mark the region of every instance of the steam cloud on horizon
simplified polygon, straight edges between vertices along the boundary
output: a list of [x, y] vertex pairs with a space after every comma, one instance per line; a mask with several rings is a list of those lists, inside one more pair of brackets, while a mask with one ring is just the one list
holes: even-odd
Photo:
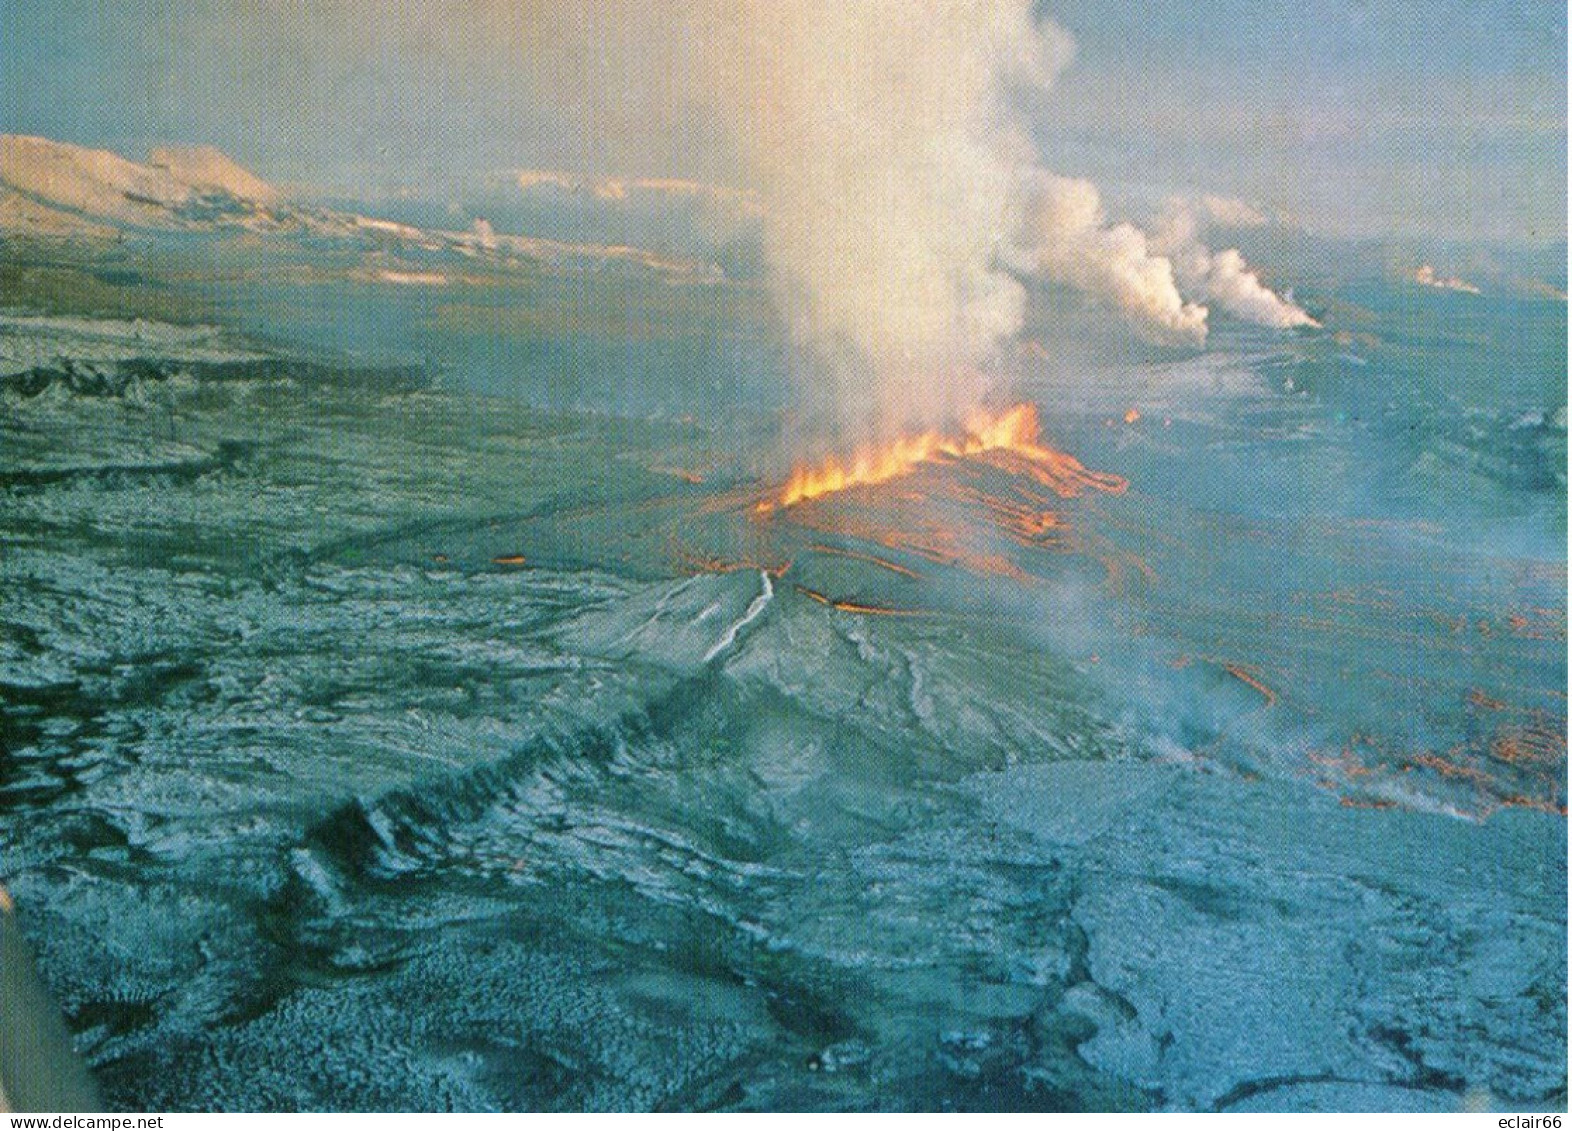
[[1280, 328], [1317, 325], [1306, 312], [1265, 286], [1234, 249], [1213, 254], [1199, 239], [1193, 213], [1176, 205], [1155, 234], [1108, 219], [1096, 186], [1044, 170], [1027, 132], [1026, 98], [1046, 92], [1074, 54], [1071, 36], [1051, 20], [1034, 20], [1030, 0], [978, 0], [917, 8], [900, 0], [870, 0], [852, 5], [816, 0], [780, 5], [761, 0], [698, 0], [685, 11], [698, 56], [686, 71], [689, 95], [722, 121], [763, 202], [763, 245], [778, 298], [798, 335], [830, 361], [851, 359], [859, 389], [880, 399], [883, 421], [951, 414], [976, 399], [991, 357], [1021, 329], [1030, 277], [1071, 285], [1121, 313], [1140, 334], [1162, 343], [1200, 345], [1207, 335], [1209, 301], [1241, 319]]
[[1028, 227], [1030, 242], [1025, 253], [1025, 266], [1050, 280], [1065, 283], [1105, 300], [1125, 314], [1140, 331], [1157, 340], [1174, 344], [1203, 343], [1207, 330], [1207, 307], [1184, 300], [1179, 291], [1171, 261], [1153, 253], [1146, 235], [1131, 223], [1108, 224], [1098, 190], [1088, 181], [1041, 173]]
[[[1216, 302], [1235, 317], [1264, 326], [1285, 329], [1302, 326], [1315, 327], [1320, 324], [1288, 297], [1278, 295], [1266, 286], [1234, 248], [1212, 254], [1198, 238], [1196, 217], [1183, 201], [1175, 200], [1169, 203], [1152, 244], [1154, 249], [1172, 260], [1177, 277], [1187, 290]], [[1207, 204], [1216, 212], [1215, 198], [1207, 198]]]
[[[703, 50], [692, 68], [693, 96], [708, 105], [725, 126], [763, 201], [763, 243], [777, 293], [795, 331], [832, 363], [831, 369], [875, 399], [879, 421], [952, 414], [977, 400], [983, 364], [1022, 325], [1027, 290], [1000, 259], [1019, 229], [1021, 187], [1036, 160], [1013, 95], [1047, 88], [1073, 53], [1069, 36], [1052, 23], [1035, 24], [1028, 2], [996, 0], [917, 8], [897, 0], [847, 4], [826, 0], [780, 5], [761, 0], [704, 0], [690, 9]], [[869, 386], [866, 365], [878, 378]]]

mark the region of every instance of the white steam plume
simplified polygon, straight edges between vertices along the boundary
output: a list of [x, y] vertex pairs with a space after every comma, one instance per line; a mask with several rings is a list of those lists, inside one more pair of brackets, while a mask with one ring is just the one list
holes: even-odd
[[873, 364], [876, 375], [883, 420], [955, 412], [977, 396], [973, 373], [1022, 323], [1025, 289], [1000, 261], [1020, 226], [1020, 187], [1035, 158], [1010, 97], [1017, 88], [1046, 88], [1072, 53], [1071, 40], [1056, 24], [1034, 21], [1029, 0], [980, 0], [932, 5], [895, 0], [743, 0], [727, 3], [710, 0], [695, 31], [705, 44], [697, 91], [722, 117], [764, 200], [764, 247], [786, 310], [797, 317], [805, 335], [830, 352], [850, 350]]
[[1183, 201], [1175, 200], [1170, 202], [1152, 242], [1153, 247], [1171, 259], [1180, 282], [1185, 290], [1215, 303], [1236, 317], [1256, 324], [1276, 328], [1315, 327], [1320, 324], [1298, 305], [1268, 288], [1235, 248], [1213, 253], [1199, 240], [1196, 216]]
[[1114, 305], [1148, 338], [1176, 344], [1204, 342], [1207, 330], [1207, 307], [1184, 301], [1178, 289], [1172, 263], [1151, 251], [1146, 235], [1129, 223], [1109, 224], [1097, 188], [1089, 181], [1041, 173], [1036, 176], [1024, 254], [1026, 266], [1048, 279], [1074, 286]]
[[[1043, 171], [1028, 136], [1021, 94], [1045, 91], [1074, 50], [1067, 32], [1033, 16], [1033, 0], [962, 0], [917, 4], [904, 0], [690, 0], [671, 22], [693, 53], [675, 72], [677, 101], [696, 102], [720, 122], [759, 197], [764, 249], [780, 304], [797, 332], [844, 382], [836, 401], [887, 426], [957, 414], [977, 401], [990, 358], [1023, 324], [1027, 276], [1074, 286], [1119, 310], [1141, 334], [1160, 342], [1198, 346], [1206, 339], [1209, 302], [1255, 322], [1284, 327], [1315, 324], [1301, 308], [1269, 290], [1234, 250], [1213, 254], [1196, 238], [1194, 218], [1187, 209], [1154, 238], [1132, 224], [1110, 221], [1094, 184]], [[1196, 206], [1229, 223], [1261, 223], [1266, 218], [1239, 202], [1217, 196]]]

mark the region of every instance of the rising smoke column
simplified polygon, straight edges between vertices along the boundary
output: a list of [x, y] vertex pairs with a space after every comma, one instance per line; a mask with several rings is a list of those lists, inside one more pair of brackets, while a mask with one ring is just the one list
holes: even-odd
[[1024, 247], [1020, 252], [1026, 268], [1049, 280], [1071, 285], [1113, 305], [1145, 336], [1169, 344], [1202, 344], [1207, 332], [1207, 307], [1186, 301], [1179, 292], [1172, 263], [1150, 249], [1147, 236], [1131, 223], [1109, 224], [1097, 188], [1089, 181], [1041, 173], [1036, 176]]
[[[1282, 329], [1320, 326], [1317, 321], [1288, 298], [1278, 295], [1265, 285], [1235, 248], [1212, 253], [1198, 237], [1198, 222], [1192, 209], [1183, 200], [1172, 200], [1158, 224], [1152, 246], [1169, 258], [1182, 285], [1189, 292], [1214, 302], [1237, 318], [1260, 325]], [[1203, 198], [1203, 205], [1215, 215], [1230, 211], [1218, 205], [1219, 198]]]
[[828, 356], [853, 356], [877, 377], [871, 386], [864, 373], [846, 393], [874, 394], [885, 425], [958, 414], [980, 395], [978, 368], [1021, 326], [1026, 291], [1001, 260], [1020, 228], [1022, 184], [1036, 160], [1010, 96], [1019, 88], [1045, 89], [1072, 54], [1071, 40], [1056, 24], [1035, 22], [1025, 0], [983, 0], [935, 5], [892, 0], [794, 0], [790, 3], [744, 0], [701, 5], [704, 17], [696, 32], [707, 48], [695, 72], [761, 193], [765, 211], [763, 239], [778, 295], [800, 334]]
[[[1113, 223], [1107, 217], [1099, 192], [1092, 182], [1040, 172], [1034, 176], [1023, 246], [1015, 255], [1023, 271], [1077, 288], [1120, 311], [1140, 335], [1164, 344], [1200, 345], [1206, 340], [1210, 302], [1243, 321], [1279, 329], [1320, 325], [1305, 310], [1268, 288], [1235, 248], [1213, 253], [1201, 240], [1195, 211], [1183, 200], [1171, 200], [1151, 235], [1131, 223]], [[1204, 211], [1223, 222], [1265, 224], [1265, 218], [1242, 202], [1208, 195], [1198, 202]]]
[[1315, 324], [1306, 313], [1268, 289], [1235, 251], [1212, 254], [1178, 216], [1154, 237], [1134, 225], [1110, 221], [1094, 184], [1044, 171], [1028, 137], [1021, 95], [1046, 90], [1074, 52], [1070, 36], [1051, 21], [1034, 19], [1031, 0], [966, 0], [918, 4], [904, 0], [697, 0], [686, 9], [686, 35], [698, 46], [685, 93], [719, 118], [761, 199], [764, 249], [778, 299], [797, 335], [840, 381], [835, 398], [883, 428], [958, 418], [980, 400], [989, 360], [1022, 326], [1028, 277], [1073, 285], [1117, 310], [1143, 335], [1162, 343], [1196, 346], [1205, 342], [1209, 301], [1244, 319], [1280, 327]]

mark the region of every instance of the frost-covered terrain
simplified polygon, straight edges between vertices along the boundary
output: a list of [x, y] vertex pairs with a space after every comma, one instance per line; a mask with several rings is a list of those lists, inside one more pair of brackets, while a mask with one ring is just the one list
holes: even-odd
[[[397, 286], [438, 287], [488, 276], [528, 274], [542, 265], [581, 270], [610, 267], [682, 279], [719, 277], [718, 267], [679, 256], [659, 256], [641, 248], [497, 234], [484, 219], [465, 232], [432, 229], [309, 203], [291, 197], [210, 146], [154, 148], [144, 164], [111, 152], [33, 136], [0, 133], [0, 239], [43, 242], [45, 247], [86, 246], [105, 254], [131, 240], [144, 253], [153, 237], [184, 239], [218, 257], [240, 246], [253, 258], [263, 248], [276, 254], [306, 254], [292, 264], [297, 283], [303, 275]], [[353, 267], [331, 262], [329, 250], [353, 257]]]
[[1239, 337], [1193, 359], [1113, 366], [1094, 383], [1028, 370], [1021, 381], [1058, 446], [1130, 483], [1128, 493], [1035, 498], [1009, 467], [947, 459], [898, 482], [767, 515], [775, 420], [712, 373], [644, 372], [646, 411], [554, 404], [547, 363], [510, 396], [482, 396], [413, 368], [359, 365], [192, 326], [8, 314], [0, 327], [0, 875], [112, 1106], [131, 1108], [916, 1108], [1423, 1109], [1566, 1106], [1565, 395], [1541, 342], [1565, 338], [1565, 305], [1508, 310], [1456, 339], [1405, 340], [1472, 315], [1375, 290], [1359, 295], [1385, 339]]

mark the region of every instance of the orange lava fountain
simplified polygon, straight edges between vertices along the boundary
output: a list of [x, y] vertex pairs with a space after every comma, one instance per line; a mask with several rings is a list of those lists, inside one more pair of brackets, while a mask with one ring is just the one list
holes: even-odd
[[796, 504], [852, 488], [883, 483], [908, 474], [924, 463], [939, 459], [992, 455], [1011, 458], [1012, 469], [1025, 471], [1063, 497], [1072, 496], [1086, 488], [1114, 492], [1124, 491], [1127, 482], [1120, 477], [1091, 471], [1073, 457], [1041, 445], [1037, 407], [1023, 402], [997, 415], [974, 414], [960, 437], [930, 431], [858, 450], [847, 464], [832, 456], [818, 466], [798, 466], [776, 500], [759, 504], [760, 512]]

